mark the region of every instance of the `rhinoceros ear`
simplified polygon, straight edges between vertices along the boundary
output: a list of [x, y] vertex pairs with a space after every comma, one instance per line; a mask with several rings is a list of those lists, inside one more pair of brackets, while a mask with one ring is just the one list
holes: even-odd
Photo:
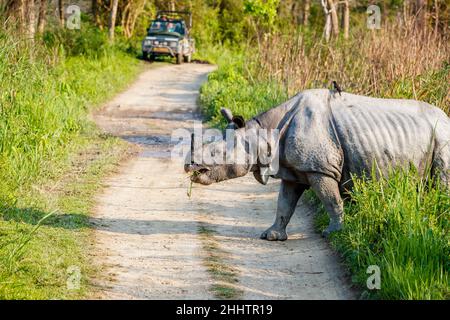
[[239, 116], [233, 116], [232, 121], [235, 125], [236, 123], [237, 128], [241, 128], [245, 127], [245, 119], [241, 116], [237, 115]]
[[238, 129], [241, 128], [245, 126], [245, 121], [243, 117], [238, 115], [239, 116], [233, 116], [232, 111], [227, 108], [221, 108], [220, 111], [222, 115], [226, 120], [228, 124], [232, 124], [236, 125], [231, 127], [236, 128]]
[[230, 110], [226, 108], [221, 108], [220, 111], [223, 117], [226, 119], [227, 123], [229, 123], [233, 122], [233, 116], [231, 110]]

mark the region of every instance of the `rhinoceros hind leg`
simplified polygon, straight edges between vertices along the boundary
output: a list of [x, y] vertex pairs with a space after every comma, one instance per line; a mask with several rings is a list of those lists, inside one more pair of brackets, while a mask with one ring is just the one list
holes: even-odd
[[325, 208], [328, 213], [330, 218], [330, 222], [328, 227], [323, 231], [323, 236], [327, 237], [333, 232], [338, 231], [342, 229], [343, 209], [343, 202], [339, 192], [339, 187], [337, 182], [332, 178], [322, 174], [312, 173], [307, 175], [308, 180], [311, 185], [311, 187], [322, 202]]
[[303, 192], [308, 186], [284, 180], [282, 180], [277, 205], [277, 212], [275, 221], [273, 225], [261, 234], [260, 238], [272, 241], [278, 240], [283, 241], [287, 239], [286, 227], [290, 220], [295, 210], [298, 201]]

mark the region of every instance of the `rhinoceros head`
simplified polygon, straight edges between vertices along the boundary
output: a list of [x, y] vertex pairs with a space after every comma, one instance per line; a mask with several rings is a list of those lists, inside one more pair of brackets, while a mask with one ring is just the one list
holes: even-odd
[[[227, 121], [226, 133], [223, 138], [230, 139], [229, 134], [235, 139], [230, 149], [230, 142], [226, 140], [221, 140], [203, 145], [201, 149], [202, 161], [197, 162], [193, 161], [185, 165], [185, 171], [192, 174], [190, 179], [194, 182], [207, 185], [217, 182], [239, 177], [246, 175], [249, 171], [253, 171], [255, 178], [261, 183], [266, 184], [268, 180], [269, 175], [268, 171], [269, 165], [261, 165], [260, 159], [261, 149], [263, 154], [271, 153], [271, 148], [269, 144], [257, 136], [259, 128], [254, 121], [247, 126], [243, 117], [239, 116], [233, 116], [230, 110], [222, 108], [221, 113]], [[195, 159], [194, 154], [194, 138], [192, 135], [191, 144], [191, 152], [190, 159]], [[234, 160], [229, 161], [230, 154]], [[214, 158], [220, 161], [210, 161]], [[262, 143], [265, 148], [260, 148]]]

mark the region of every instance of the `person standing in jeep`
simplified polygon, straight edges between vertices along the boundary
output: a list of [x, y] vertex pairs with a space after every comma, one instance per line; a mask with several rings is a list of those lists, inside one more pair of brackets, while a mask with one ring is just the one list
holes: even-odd
[[[147, 30], [147, 35], [142, 44], [143, 59], [152, 61], [159, 56], [168, 56], [175, 57], [177, 64], [181, 64], [183, 61], [189, 63], [195, 50], [195, 45], [194, 40], [190, 36], [190, 29], [192, 26], [192, 14], [189, 12], [173, 11], [158, 11], [156, 20], [153, 20], [150, 26]], [[189, 21], [187, 25], [182, 16], [189, 16]]]

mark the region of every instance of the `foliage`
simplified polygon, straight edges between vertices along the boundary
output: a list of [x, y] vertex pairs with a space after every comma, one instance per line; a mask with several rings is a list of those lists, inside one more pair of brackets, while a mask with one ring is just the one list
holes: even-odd
[[[94, 167], [92, 174], [98, 177], [76, 186], [76, 198], [69, 197], [73, 190], [63, 191], [61, 196], [54, 188], [71, 167], [67, 163], [69, 151], [72, 155], [82, 151], [83, 145], [81, 136], [88, 136], [88, 147], [95, 143], [105, 147], [95, 155], [99, 162], [105, 164], [114, 159], [107, 150], [115, 145], [108, 139], [99, 137], [88, 120], [87, 115], [90, 110], [122, 88], [136, 75], [139, 63], [136, 59], [115, 48], [108, 47], [102, 52], [93, 52], [83, 44], [68, 44], [52, 47], [47, 41], [45, 46], [37, 42], [32, 46], [4, 32], [0, 32], [0, 84], [2, 91], [0, 100], [0, 298], [64, 298], [76, 296], [83, 291], [72, 293], [66, 290], [66, 268], [71, 265], [79, 265], [83, 270], [87, 267], [86, 254], [83, 250], [88, 234], [80, 231], [87, 226], [86, 216], [90, 199], [98, 185], [98, 178], [104, 170], [103, 166]], [[63, 51], [82, 54], [77, 56], [64, 56]], [[55, 210], [55, 215], [44, 220], [41, 219]], [[88, 185], [90, 193], [80, 193]]]
[[229, 51], [222, 53], [218, 61], [219, 69], [209, 75], [207, 83], [201, 87], [200, 99], [203, 113], [207, 119], [214, 125], [224, 125], [222, 117], [219, 112], [221, 107], [226, 107], [231, 109], [233, 113], [249, 118], [276, 105], [282, 101], [287, 97], [281, 86], [273, 81], [254, 81], [251, 77], [251, 72], [246, 69], [245, 58], [242, 54], [238, 54]]
[[273, 27], [276, 20], [277, 12], [277, 8], [279, 4], [280, 0], [244, 0], [244, 13], [256, 19], [259, 25], [270, 29]]

